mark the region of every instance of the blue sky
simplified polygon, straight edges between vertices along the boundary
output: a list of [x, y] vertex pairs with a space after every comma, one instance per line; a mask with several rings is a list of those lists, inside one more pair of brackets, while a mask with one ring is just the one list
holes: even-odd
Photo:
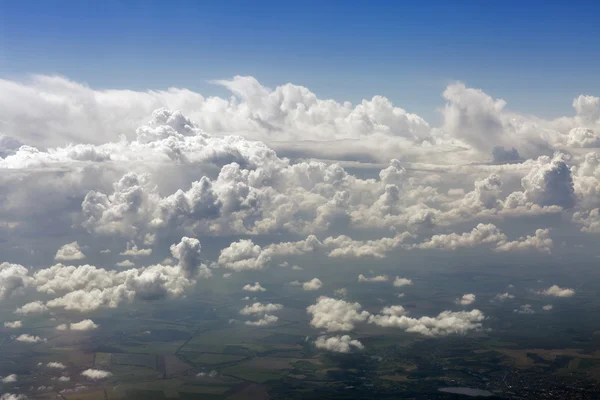
[[306, 86], [320, 96], [356, 102], [377, 94], [385, 95], [395, 103], [430, 120], [435, 119], [435, 108], [442, 105], [441, 93], [448, 82], [459, 80], [508, 101], [508, 108], [547, 117], [572, 114], [571, 100], [579, 94], [600, 94], [600, 82], [597, 74], [600, 55], [600, 29], [597, 20], [600, 2], [504, 1], [463, 1], [361, 2], [199, 1], [25, 1], [0, 1], [0, 77], [12, 79], [31, 73], [60, 74], [97, 88], [157, 89], [173, 86], [189, 88], [207, 94], [225, 95], [224, 90], [207, 83], [211, 79], [228, 78], [237, 74], [254, 76], [269, 87], [289, 82]]

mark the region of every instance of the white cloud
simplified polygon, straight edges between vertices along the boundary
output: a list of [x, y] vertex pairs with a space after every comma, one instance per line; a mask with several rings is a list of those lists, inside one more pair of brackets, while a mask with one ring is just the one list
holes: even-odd
[[27, 343], [34, 343], [45, 342], [48, 340], [45, 338], [41, 338], [38, 336], [27, 334], [20, 334], [16, 339], [17, 341]]
[[394, 280], [393, 285], [395, 287], [401, 287], [414, 284], [413, 283], [412, 280], [407, 278], [403, 278], [398, 276], [396, 276]]
[[534, 314], [535, 312], [530, 304], [523, 304], [525, 305], [521, 305], [518, 309], [513, 310], [513, 312], [520, 314], [524, 314], [528, 315], [530, 314]]
[[12, 294], [22, 290], [23, 288], [27, 287], [30, 281], [27, 268], [26, 268], [21, 265], [4, 262], [0, 264], [0, 300], [10, 297]]
[[459, 248], [463, 248], [474, 247], [483, 244], [494, 244], [500, 242], [504, 242], [506, 239], [506, 235], [499, 230], [494, 224], [483, 224], [479, 223], [472, 231], [461, 234], [455, 234], [457, 233], [435, 235], [430, 238], [431, 239], [416, 246], [423, 249], [431, 249], [433, 248], [451, 250], [455, 250]]
[[514, 299], [515, 297], [514, 295], [507, 292], [503, 292], [505, 293], [500, 293], [495, 296], [493, 300], [502, 301], [509, 299]]
[[1, 378], [1, 382], [6, 384], [8, 383], [12, 383], [17, 382], [18, 378], [16, 374], [11, 374]]
[[138, 246], [134, 243], [136, 242], [128, 242], [126, 250], [118, 254], [125, 256], [131, 256], [135, 257], [140, 256], [147, 256], [152, 254], [152, 249], [150, 248], [146, 249], [142, 248], [138, 248]]
[[36, 314], [46, 312], [48, 309], [45, 304], [40, 301], [33, 301], [30, 303], [28, 303], [23, 306], [19, 307], [15, 312], [15, 314], [27, 315], [28, 314]]
[[96, 329], [100, 326], [96, 324], [90, 319], [86, 319], [79, 322], [70, 324], [69, 329], [75, 331], [87, 331]]
[[261, 319], [254, 321], [245, 321], [246, 326], [247, 325], [254, 326], [264, 326], [269, 325], [278, 321], [278, 317], [273, 315], [267, 314], [265, 314]]
[[324, 296], [318, 298], [316, 303], [307, 308], [307, 313], [312, 314], [311, 325], [316, 328], [324, 329], [329, 332], [344, 331], [349, 331], [353, 330], [356, 323], [366, 321], [370, 315], [367, 311], [363, 311], [360, 303], [352, 303], [341, 300], [331, 298]]
[[244, 285], [242, 289], [245, 291], [254, 292], [263, 292], [267, 290], [261, 286], [259, 282], [255, 282], [254, 284], [248, 284]]
[[3, 393], [0, 397], [0, 400], [27, 400], [28, 398], [26, 395], [20, 394], [7, 393]]
[[129, 260], [125, 260], [120, 262], [115, 263], [115, 266], [120, 267], [130, 268], [135, 267], [135, 263]]
[[545, 305], [541, 308], [545, 311], [551, 311], [553, 309], [553, 305], [551, 304], [547, 304], [549, 305]]
[[17, 329], [22, 327], [23, 325], [22, 321], [18, 321], [18, 320], [16, 321], [10, 321], [4, 322], [4, 327], [6, 328], [13, 329]]
[[66, 369], [66, 365], [60, 362], [50, 362], [45, 365], [49, 368], [55, 369], [59, 369], [63, 370]]
[[317, 348], [326, 350], [334, 352], [344, 353], [348, 353], [354, 348], [361, 351], [364, 347], [360, 341], [356, 340], [352, 340], [349, 335], [343, 335], [341, 336], [335, 336], [329, 337], [321, 336], [316, 339], [314, 343]]
[[506, 251], [511, 252], [528, 249], [534, 249], [541, 252], [550, 254], [553, 246], [553, 240], [549, 237], [550, 229], [537, 229], [535, 235], [536, 236], [528, 236], [519, 240], [510, 242], [504, 242], [499, 244], [494, 250], [503, 252]]
[[557, 285], [553, 285], [548, 288], [547, 289], [538, 291], [539, 294], [547, 296], [560, 297], [571, 297], [575, 294], [575, 290], [568, 288], [561, 288], [561, 287]]
[[455, 302], [460, 305], [470, 305], [474, 303], [476, 299], [476, 295], [474, 294], [464, 294], [460, 299], [456, 299]]
[[457, 312], [445, 311], [434, 317], [427, 317], [425, 316], [418, 318], [407, 317], [405, 309], [400, 306], [382, 308], [381, 314], [369, 316], [369, 323], [384, 327], [395, 327], [411, 333], [418, 333], [427, 336], [444, 336], [452, 334], [465, 334], [469, 331], [474, 330], [478, 330], [482, 328], [482, 322], [485, 318], [484, 314], [479, 310], [463, 311]]
[[84, 259], [85, 255], [82, 253], [78, 243], [75, 240], [74, 242], [63, 245], [57, 252], [55, 256], [55, 260], [60, 261], [75, 261]]
[[96, 369], [87, 369], [81, 373], [81, 375], [89, 379], [94, 380], [100, 380], [108, 378], [112, 376], [112, 372]]
[[308, 291], [312, 291], [319, 290], [323, 285], [322, 281], [321, 280], [317, 278], [313, 278], [312, 280], [305, 282], [302, 284], [303, 290]]
[[386, 275], [380, 275], [371, 277], [367, 277], [362, 274], [361, 273], [358, 277], [358, 282], [387, 282], [390, 278]]
[[281, 304], [277, 304], [269, 303], [265, 304], [258, 302], [251, 305], [246, 306], [240, 310], [240, 314], [245, 315], [262, 314], [271, 313], [283, 309], [283, 306]]

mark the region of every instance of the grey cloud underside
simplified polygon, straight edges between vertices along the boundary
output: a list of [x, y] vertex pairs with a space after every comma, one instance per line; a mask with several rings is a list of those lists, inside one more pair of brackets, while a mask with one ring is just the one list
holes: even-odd
[[[593, 149], [600, 144], [600, 101], [594, 96], [579, 96], [573, 103], [576, 115], [550, 121], [507, 111], [505, 102], [457, 82], [444, 91], [443, 123], [439, 128], [377, 96], [356, 105], [321, 99], [305, 88], [289, 84], [270, 90], [248, 76], [220, 82], [234, 94], [232, 99], [208, 98], [184, 89], [144, 92], [110, 90], [100, 91], [57, 77], [38, 76], [27, 82], [0, 81], [0, 169], [0, 238], [25, 261], [0, 263], [0, 299], [23, 299], [15, 312], [22, 316], [59, 309], [81, 313], [143, 301], [185, 296], [200, 280], [229, 274], [254, 273], [312, 253], [335, 260], [382, 260], [394, 252], [487, 251], [490, 257], [508, 253], [545, 258], [555, 250], [555, 227], [546, 222], [557, 215], [565, 228], [590, 234], [600, 231], [600, 153]], [[391, 308], [373, 315], [359, 305], [325, 297], [309, 307], [314, 327], [331, 332], [344, 332], [363, 322], [435, 337], [481, 329], [484, 315], [476, 310], [444, 313], [430, 317], [411, 317]], [[411, 279], [365, 272], [357, 279], [370, 287], [412, 285]], [[345, 336], [321, 336], [315, 346], [341, 352], [360, 349], [359, 343]], [[321, 294], [339, 287], [313, 274], [296, 283], [308, 292]], [[255, 313], [260, 318], [244, 322], [254, 327], [277, 323], [276, 310]], [[570, 292], [558, 286], [545, 295], [568, 298]], [[263, 286], [250, 283], [245, 290], [263, 293]], [[219, 238], [219, 246], [204, 247], [208, 239]], [[466, 306], [471, 297], [458, 299]]]

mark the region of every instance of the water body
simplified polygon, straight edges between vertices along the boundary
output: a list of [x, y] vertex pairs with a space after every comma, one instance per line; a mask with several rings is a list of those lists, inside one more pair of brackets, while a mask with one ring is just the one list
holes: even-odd
[[493, 393], [485, 390], [471, 388], [465, 387], [448, 387], [444, 388], [441, 388], [437, 390], [447, 393], [460, 394], [475, 397], [479, 396], [486, 397], [493, 396]]

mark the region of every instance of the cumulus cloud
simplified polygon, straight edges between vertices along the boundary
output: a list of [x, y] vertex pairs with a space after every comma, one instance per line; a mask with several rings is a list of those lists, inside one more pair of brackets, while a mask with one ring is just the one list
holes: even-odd
[[57, 325], [56, 329], [59, 330], [86, 331], [93, 330], [98, 328], [100, 326], [96, 324], [90, 319], [86, 319], [76, 323], [65, 324]]
[[367, 277], [362, 274], [361, 273], [358, 277], [358, 282], [387, 282], [390, 278], [386, 275], [381, 275], [369, 277]]
[[150, 248], [145, 249], [143, 248], [138, 248], [138, 246], [134, 243], [136, 242], [129, 242], [126, 248], [127, 249], [118, 254], [125, 256], [147, 256], [152, 254], [152, 249]]
[[75, 261], [84, 259], [85, 257], [80, 248], [78, 243], [75, 240], [74, 242], [63, 245], [57, 252], [55, 256], [55, 260], [60, 261]]
[[5, 262], [0, 264], [0, 300], [9, 298], [14, 293], [19, 291], [28, 286], [30, 280], [28, 269], [18, 264], [13, 264]]
[[549, 237], [550, 229], [537, 229], [534, 236], [523, 237], [516, 241], [506, 242], [502, 242], [497, 245], [495, 249], [496, 251], [505, 252], [512, 252], [521, 250], [534, 249], [540, 252], [550, 254], [553, 246], [553, 240]]
[[96, 369], [87, 369], [81, 373], [81, 375], [91, 380], [100, 380], [108, 378], [112, 376], [112, 372]]
[[66, 365], [60, 362], [50, 362], [45, 365], [49, 368], [55, 369], [59, 369], [63, 370], [66, 369]]
[[244, 285], [242, 289], [245, 291], [254, 292], [263, 292], [267, 290], [265, 288], [261, 286], [259, 282], [255, 282], [254, 284], [248, 284]]
[[313, 278], [312, 280], [305, 282], [302, 284], [303, 290], [308, 291], [312, 291], [319, 290], [323, 285], [322, 281], [321, 280], [317, 278]]
[[262, 314], [271, 313], [283, 309], [283, 305], [270, 303], [265, 304], [258, 302], [246, 306], [240, 310], [240, 314], [245, 315]]
[[553, 309], [553, 305], [551, 304], [547, 304], [549, 305], [545, 305], [541, 308], [545, 311], [551, 311]]
[[360, 341], [356, 340], [352, 340], [349, 335], [336, 336], [329, 337], [321, 336], [316, 339], [314, 343], [317, 348], [322, 349], [329, 351], [341, 353], [346, 353], [350, 352], [353, 348], [359, 350], [365, 349]]
[[245, 321], [245, 324], [251, 326], [264, 326], [272, 324], [278, 321], [278, 317], [273, 315], [267, 314], [266, 313], [263, 317], [258, 320], [254, 321]]
[[557, 285], [553, 285], [548, 288], [547, 289], [538, 291], [538, 293], [545, 296], [560, 297], [571, 297], [575, 294], [575, 290], [570, 288], [561, 288], [561, 287]]
[[12, 383], [17, 382], [18, 378], [16, 374], [11, 374], [1, 378], [1, 382], [6, 384], [8, 383]]
[[136, 266], [134, 265], [136, 264], [129, 260], [125, 260], [120, 262], [115, 263], [115, 266], [119, 267], [123, 267], [128, 268]]
[[16, 309], [15, 313], [18, 314], [25, 315], [38, 313], [42, 313], [48, 310], [46, 306], [43, 302], [39, 301], [35, 301], [26, 304]]
[[[81, 227], [90, 238], [84, 242], [96, 253], [111, 241], [121, 245], [113, 251], [128, 257], [155, 256], [158, 261], [168, 255], [176, 260], [150, 265], [121, 260], [119, 270], [88, 265], [67, 265], [84, 257], [76, 241], [61, 247], [56, 257], [66, 263], [33, 268], [3, 262], [0, 266], [0, 299], [35, 290], [45, 301], [30, 299], [15, 312], [24, 315], [61, 309], [86, 313], [101, 308], [115, 308], [130, 302], [184, 296], [202, 278], [210, 278], [213, 268], [224, 268], [228, 273], [263, 270], [288, 258], [314, 253], [336, 259], [383, 259], [392, 252], [435, 249], [448, 250], [484, 247], [496, 253], [534, 250], [546, 254], [554, 249], [549, 229], [522, 232], [507, 228], [515, 217], [562, 213], [585, 232], [600, 232], [600, 154], [587, 149], [597, 146], [599, 111], [597, 96], [579, 96], [573, 103], [577, 116], [551, 121], [516, 114], [506, 109], [504, 101], [460, 83], [449, 85], [444, 94], [443, 126], [436, 128], [379, 96], [356, 105], [320, 99], [306, 88], [289, 84], [270, 90], [249, 76], [217, 82], [233, 92], [233, 99], [209, 98], [181, 89], [153, 92], [97, 91], [62, 78], [38, 76], [27, 82], [0, 81], [0, 119], [8, 136], [0, 136], [0, 167], [11, 172], [3, 175], [1, 228], [10, 234], [48, 235], [36, 229], [39, 224], [78, 239]], [[366, 162], [379, 161], [384, 165], [364, 175], [342, 165], [356, 157], [347, 151], [353, 146], [375, 154]], [[207, 249], [214, 262], [204, 261], [199, 238], [218, 236], [229, 241], [221, 247]], [[341, 155], [339, 162], [311, 160], [311, 155]], [[359, 306], [350, 326], [369, 317]], [[323, 327], [349, 325], [332, 316], [332, 323], [318, 322]], [[395, 277], [394, 287], [413, 283], [408, 278]], [[322, 285], [317, 278], [303, 284], [307, 290]], [[14, 115], [26, 115], [27, 124], [16, 124]], [[361, 277], [361, 281], [383, 280], [382, 276]], [[318, 142], [310, 149], [297, 140]], [[296, 149], [300, 157], [284, 158]]]
[[42, 338], [38, 336], [27, 334], [20, 334], [15, 340], [26, 343], [35, 343], [46, 342], [47, 340], [46, 338]]
[[534, 314], [535, 312], [530, 304], [523, 304], [525, 305], [521, 305], [518, 309], [514, 309], [513, 312], [520, 314], [524, 314], [528, 315], [530, 314]]
[[26, 395], [20, 394], [7, 393], [3, 393], [0, 397], [0, 400], [27, 400], [28, 398]]
[[310, 323], [313, 327], [327, 330], [328, 332], [347, 331], [353, 330], [356, 323], [363, 322], [367, 320], [370, 314], [366, 311], [362, 310], [362, 306], [358, 302], [352, 303], [342, 300], [322, 296], [318, 298], [316, 303], [307, 307], [307, 312], [313, 316]]
[[413, 283], [412, 280], [407, 278], [403, 278], [398, 276], [396, 276], [394, 280], [393, 285], [395, 287], [401, 287], [414, 284]]
[[369, 323], [384, 327], [393, 327], [401, 329], [407, 332], [418, 333], [427, 336], [444, 336], [452, 334], [465, 334], [470, 331], [475, 330], [480, 330], [482, 327], [482, 322], [485, 318], [484, 314], [479, 310], [463, 311], [457, 312], [445, 311], [434, 317], [426, 317], [414, 318], [407, 316], [406, 310], [400, 306], [394, 306], [383, 308], [379, 314], [369, 316]]
[[13, 329], [17, 329], [22, 327], [23, 325], [22, 321], [18, 321], [18, 320], [16, 321], [10, 321], [4, 322], [4, 327], [6, 328]]
[[476, 295], [474, 294], [465, 294], [459, 299], [457, 299], [455, 300], [456, 304], [463, 305], [470, 305], [474, 303], [476, 299]]
[[503, 301], [509, 299], [514, 299], [515, 297], [514, 295], [507, 292], [503, 292], [505, 293], [500, 293], [496, 295], [493, 299], [493, 300], [498, 301]]
[[434, 235], [427, 241], [416, 246], [423, 249], [430, 249], [434, 248], [438, 249], [455, 250], [460, 248], [473, 247], [478, 245], [502, 242], [506, 241], [506, 235], [499, 230], [494, 224], [478, 224], [472, 231], [461, 234], [454, 233], [448, 234]]

